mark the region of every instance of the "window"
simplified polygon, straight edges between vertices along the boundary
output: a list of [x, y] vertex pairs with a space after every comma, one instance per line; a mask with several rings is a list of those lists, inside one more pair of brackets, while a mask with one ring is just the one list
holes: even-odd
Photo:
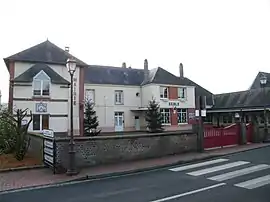
[[170, 124], [171, 120], [170, 122], [170, 109], [160, 109], [161, 114], [162, 118], [162, 124]]
[[49, 129], [49, 115], [47, 114], [39, 115], [41, 114], [34, 114], [33, 117], [33, 130], [40, 130], [38, 131], [45, 129]]
[[178, 121], [178, 123], [187, 123], [187, 109], [177, 109]]
[[168, 98], [168, 87], [160, 87], [160, 98]]
[[224, 115], [223, 118], [223, 123], [226, 124], [232, 123], [232, 115], [230, 114], [226, 115]]
[[261, 114], [260, 117], [260, 123], [263, 124], [264, 124], [265, 117], [264, 119], [264, 114]]
[[181, 99], [186, 99], [187, 97], [187, 88], [183, 87], [179, 87], [181, 88], [178, 88], [178, 98]]
[[95, 102], [95, 90], [93, 89], [86, 89], [85, 94], [85, 101], [88, 101]]
[[33, 79], [33, 95], [36, 96], [49, 96], [50, 94], [50, 78], [42, 69]]
[[213, 119], [213, 115], [208, 113], [207, 112], [206, 117], [203, 117], [203, 121], [206, 123], [212, 123]]
[[122, 90], [116, 90], [115, 93], [115, 104], [124, 104], [124, 98], [123, 95], [124, 97], [123, 92]]

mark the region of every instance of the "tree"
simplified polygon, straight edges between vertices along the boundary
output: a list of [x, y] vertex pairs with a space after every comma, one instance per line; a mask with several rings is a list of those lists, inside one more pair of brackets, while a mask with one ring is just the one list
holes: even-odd
[[94, 136], [98, 135], [101, 131], [102, 130], [97, 130], [98, 125], [99, 127], [98, 117], [96, 115], [96, 111], [94, 109], [94, 103], [90, 101], [86, 101], [85, 104], [84, 121], [84, 134], [87, 136]]
[[153, 100], [149, 101], [148, 111], [146, 112], [146, 116], [145, 118], [147, 122], [147, 127], [149, 132], [155, 133], [158, 132], [162, 132], [164, 129], [162, 125], [162, 116], [160, 112], [159, 104], [157, 103], [155, 99], [151, 99]]

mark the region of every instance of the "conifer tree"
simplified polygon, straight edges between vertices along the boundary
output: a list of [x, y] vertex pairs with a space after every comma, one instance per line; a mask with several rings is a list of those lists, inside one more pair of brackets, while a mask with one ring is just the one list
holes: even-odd
[[148, 110], [147, 109], [145, 120], [146, 118], [147, 124], [148, 132], [150, 132], [154, 133], [163, 131], [164, 129], [162, 125], [162, 116], [160, 112], [159, 104], [157, 103], [155, 99], [153, 99], [149, 101]]
[[97, 128], [99, 125], [98, 117], [96, 115], [96, 111], [94, 109], [94, 102], [88, 101], [86, 101], [85, 104], [84, 121], [84, 134], [87, 136], [94, 136], [98, 135], [101, 131], [102, 130], [97, 130]]

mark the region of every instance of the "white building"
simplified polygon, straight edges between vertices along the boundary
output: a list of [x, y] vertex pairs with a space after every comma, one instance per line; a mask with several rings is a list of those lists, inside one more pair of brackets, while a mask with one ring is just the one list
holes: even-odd
[[69, 85], [70, 77], [65, 65], [68, 58], [74, 57], [77, 62], [77, 68], [74, 80], [74, 131], [75, 135], [83, 135], [83, 108], [85, 99], [92, 99], [95, 103], [95, 107], [102, 132], [144, 130], [146, 125], [144, 115], [146, 109], [149, 101], [154, 98], [160, 103], [160, 107], [164, 118], [163, 122], [167, 129], [185, 129], [191, 125], [194, 116], [195, 104], [195, 95], [206, 95], [210, 106], [212, 99], [212, 94], [184, 76], [183, 73], [183, 65], [179, 66], [180, 76], [176, 76], [159, 67], [154, 69], [149, 70], [147, 59], [144, 63], [144, 69], [136, 69], [123, 67], [115, 67], [88, 65], [80, 60], [71, 55], [68, 51], [63, 50], [47, 40], [47, 41], [4, 59], [10, 75], [9, 107], [18, 108], [27, 108], [32, 111], [33, 117], [33, 121], [30, 127], [31, 131], [40, 131], [48, 128], [54, 130], [56, 134], [67, 134], [69, 130], [69, 111], [70, 107], [69, 94]]

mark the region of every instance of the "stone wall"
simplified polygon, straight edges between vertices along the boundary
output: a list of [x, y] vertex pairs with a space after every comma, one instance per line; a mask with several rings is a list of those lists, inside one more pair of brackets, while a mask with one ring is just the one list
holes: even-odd
[[[154, 134], [142, 134], [118, 136], [108, 136], [86, 137], [75, 137], [76, 163], [78, 167], [84, 167], [102, 164], [142, 159], [150, 158], [182, 153], [197, 150], [197, 135], [191, 132], [166, 132], [168, 133]], [[56, 160], [57, 164], [67, 168], [69, 159], [68, 156], [68, 150], [69, 138], [56, 138]]]

